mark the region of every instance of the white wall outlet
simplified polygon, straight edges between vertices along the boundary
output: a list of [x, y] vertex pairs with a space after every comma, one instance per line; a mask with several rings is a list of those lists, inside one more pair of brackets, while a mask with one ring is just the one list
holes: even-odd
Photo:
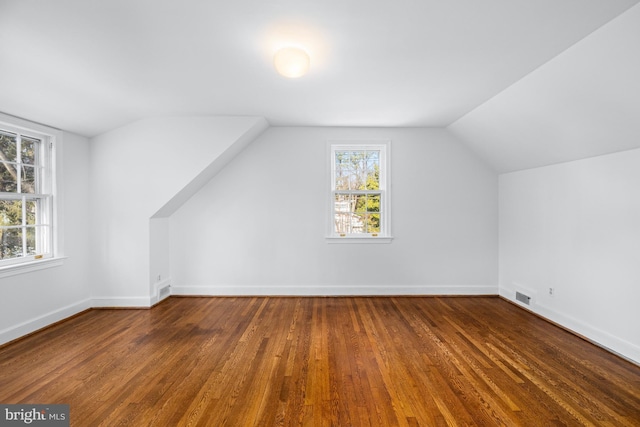
[[550, 287], [549, 290], [549, 295], [552, 296], [554, 295], [554, 288]]

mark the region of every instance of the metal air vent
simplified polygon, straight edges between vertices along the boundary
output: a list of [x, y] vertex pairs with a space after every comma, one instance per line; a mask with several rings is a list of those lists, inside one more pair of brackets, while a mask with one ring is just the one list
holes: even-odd
[[516, 292], [516, 300], [528, 305], [530, 304], [531, 297], [519, 292]]

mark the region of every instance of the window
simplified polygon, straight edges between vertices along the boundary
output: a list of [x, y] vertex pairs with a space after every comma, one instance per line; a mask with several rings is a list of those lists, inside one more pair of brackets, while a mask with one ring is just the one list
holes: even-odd
[[53, 257], [53, 219], [52, 138], [47, 135], [5, 125], [0, 122], [0, 267], [3, 267]]
[[331, 221], [329, 238], [351, 242], [375, 241], [388, 243], [390, 239], [389, 184], [388, 152], [389, 142], [382, 143], [331, 143], [331, 192], [330, 215]]

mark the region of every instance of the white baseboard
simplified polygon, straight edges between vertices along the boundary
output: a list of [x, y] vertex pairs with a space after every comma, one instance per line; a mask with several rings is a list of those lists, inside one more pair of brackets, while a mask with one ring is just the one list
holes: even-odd
[[295, 286], [253, 285], [230, 285], [208, 286], [171, 286], [171, 295], [190, 296], [387, 296], [392, 295], [396, 296], [459, 295], [498, 295], [498, 286], [448, 286], [404, 285], [396, 286], [392, 285], [386, 286], [375, 285], [374, 286], [299, 285]]
[[92, 307], [92, 303], [91, 299], [86, 299], [58, 309], [11, 327], [5, 329], [0, 332], [0, 345], [12, 341], [58, 322], [79, 313]]
[[148, 308], [152, 306], [152, 298], [149, 296], [140, 296], [138, 297], [93, 297], [91, 300], [91, 307], [96, 308]]
[[544, 318], [549, 320], [583, 337], [592, 342], [596, 345], [604, 348], [636, 364], [640, 365], [640, 346], [634, 344], [592, 326], [579, 320], [552, 309], [542, 304], [538, 301], [530, 306], [527, 306], [515, 300], [515, 289], [510, 289], [500, 288], [500, 294], [501, 296]]
[[153, 284], [152, 295], [148, 296], [128, 297], [93, 297], [91, 301], [94, 308], [147, 308], [151, 307], [172, 294], [170, 292], [160, 297], [159, 293], [160, 289], [171, 286], [171, 279], [169, 278]]

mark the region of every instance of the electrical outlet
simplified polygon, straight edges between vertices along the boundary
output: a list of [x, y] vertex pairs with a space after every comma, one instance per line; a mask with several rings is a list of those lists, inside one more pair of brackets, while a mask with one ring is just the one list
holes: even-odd
[[554, 288], [550, 287], [549, 290], [549, 295], [552, 296], [554, 295]]
[[160, 273], [157, 277], [157, 281], [160, 282], [161, 281], [161, 277]]

